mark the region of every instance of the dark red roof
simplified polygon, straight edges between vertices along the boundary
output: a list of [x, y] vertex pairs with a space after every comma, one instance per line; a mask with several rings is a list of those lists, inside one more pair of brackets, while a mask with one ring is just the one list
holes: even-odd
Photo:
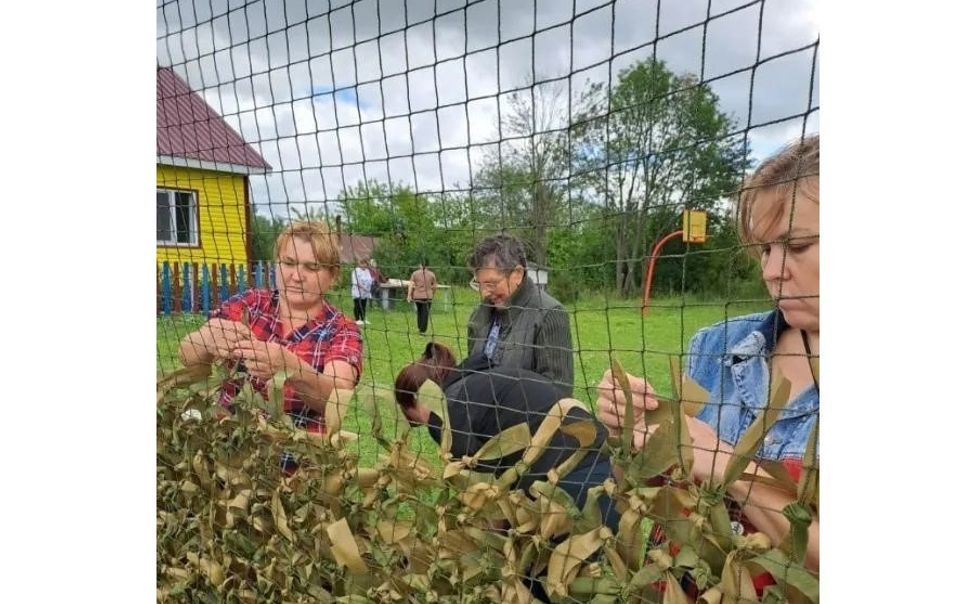
[[272, 167], [250, 146], [197, 94], [192, 91], [185, 82], [169, 67], [157, 67], [157, 155], [162, 156], [172, 156], [268, 170]]

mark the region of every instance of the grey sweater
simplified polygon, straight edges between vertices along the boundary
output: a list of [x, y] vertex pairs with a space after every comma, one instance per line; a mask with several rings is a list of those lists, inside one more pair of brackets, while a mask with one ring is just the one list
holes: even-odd
[[483, 354], [492, 321], [496, 315], [500, 318], [500, 333], [492, 364], [496, 366], [526, 369], [547, 377], [561, 396], [568, 397], [572, 395], [574, 380], [571, 333], [567, 313], [559, 302], [541, 289], [526, 275], [521, 285], [510, 298], [508, 308], [498, 310], [482, 303], [473, 312], [468, 323], [468, 356]]

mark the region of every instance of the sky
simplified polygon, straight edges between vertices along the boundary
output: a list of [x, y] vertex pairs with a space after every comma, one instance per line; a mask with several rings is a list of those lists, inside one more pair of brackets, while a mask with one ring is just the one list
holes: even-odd
[[759, 161], [802, 133], [819, 131], [818, 21], [812, 0], [451, 0], [280, 0], [169, 0], [157, 4], [157, 62], [171, 67], [275, 167], [269, 174], [251, 177], [253, 200], [260, 211], [284, 214], [288, 205], [311, 209], [337, 197], [341, 190], [367, 178], [429, 192], [468, 188], [486, 154], [498, 155], [498, 143], [514, 135], [500, 126], [515, 94], [535, 94], [537, 98], [561, 99], [553, 126], [564, 125], [573, 106], [569, 103], [592, 83], [611, 84], [622, 69], [653, 55], [675, 72], [703, 78], [719, 97], [720, 106], [747, 135], [754, 159]]

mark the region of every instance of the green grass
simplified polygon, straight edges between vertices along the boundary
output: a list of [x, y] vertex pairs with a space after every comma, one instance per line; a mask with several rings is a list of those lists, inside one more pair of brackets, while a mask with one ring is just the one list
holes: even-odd
[[[665, 394], [671, 393], [668, 357], [683, 353], [691, 336], [699, 329], [727, 317], [769, 309], [768, 301], [729, 302], [690, 298], [655, 298], [647, 316], [640, 315], [640, 300], [624, 300], [602, 296], [566, 305], [571, 317], [575, 355], [575, 397], [590, 405], [595, 399], [594, 387], [609, 366], [611, 353], [615, 353], [626, 370], [632, 374], [648, 376], [655, 388]], [[401, 301], [388, 312], [370, 306], [367, 317], [371, 324], [364, 328], [364, 369], [357, 392], [372, 392], [390, 399], [379, 409], [383, 432], [391, 437], [395, 432], [395, 423], [404, 421], [389, 396], [395, 377], [402, 367], [418, 357], [431, 337], [449, 346], [462, 357], [466, 347], [466, 322], [477, 301], [476, 292], [456, 286], [447, 305], [441, 297], [433, 305], [428, 336], [422, 336], [417, 332], [415, 311]], [[159, 317], [157, 321], [157, 353], [159, 371], [166, 371], [178, 367], [177, 349], [181, 337], [202, 325], [202, 315]], [[375, 463], [380, 447], [370, 434], [371, 417], [356, 405], [346, 419], [344, 428], [361, 435], [353, 447], [358, 449], [362, 466]], [[433, 461], [435, 445], [424, 431], [417, 430], [411, 440], [414, 448]], [[332, 299], [347, 315], [352, 316], [351, 299], [344, 297]]]

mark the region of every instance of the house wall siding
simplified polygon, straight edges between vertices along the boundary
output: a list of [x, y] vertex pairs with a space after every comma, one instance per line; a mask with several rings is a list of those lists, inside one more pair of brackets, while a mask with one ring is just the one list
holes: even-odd
[[191, 168], [157, 165], [157, 187], [190, 190], [195, 190], [198, 195], [198, 213], [199, 245], [195, 247], [171, 246], [157, 246], [157, 265], [166, 262], [187, 262], [241, 264], [247, 262], [246, 193], [246, 181], [244, 176]]

